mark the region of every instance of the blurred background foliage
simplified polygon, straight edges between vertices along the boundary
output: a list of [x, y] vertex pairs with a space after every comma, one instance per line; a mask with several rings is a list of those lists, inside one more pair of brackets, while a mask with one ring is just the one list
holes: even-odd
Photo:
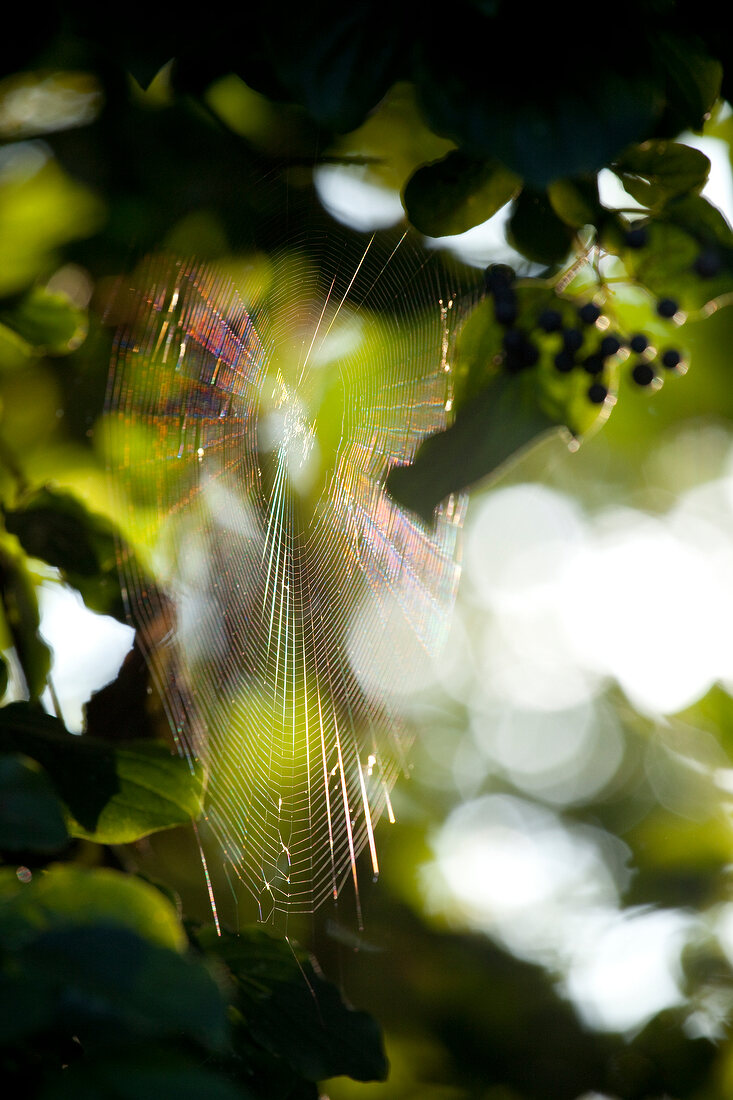
[[[26, 28], [3, 39], [0, 84], [0, 568], [3, 709], [0, 724], [0, 836], [5, 859], [2, 926], [5, 1075], [44, 1096], [312, 1096], [322, 1092], [338, 1098], [552, 1100], [600, 1097], [713, 1100], [733, 1093], [733, 914], [730, 873], [733, 844], [733, 389], [729, 386], [733, 279], [730, 80], [729, 43], [690, 3], [618, 3], [606, 14], [601, 50], [584, 5], [518, 12], [516, 5], [464, 0], [430, 18], [416, 4], [278, 5], [236, 13], [212, 3], [196, 20], [130, 7], [110, 31], [108, 10], [80, 3], [16, 13]], [[157, 745], [127, 746], [152, 724], [144, 670], [135, 653], [86, 711], [86, 735], [70, 744], [54, 712], [78, 731], [86, 699], [113, 678], [131, 643], [115, 573], [114, 520], [99, 429], [112, 343], [106, 315], [115, 278], [160, 247], [268, 279], [268, 255], [294, 241], [318, 264], [325, 246], [358, 258], [372, 231], [396, 243], [405, 230], [462, 300], [456, 359], [458, 430], [425, 454], [395, 493], [426, 514], [445, 493], [475, 483], [467, 520], [464, 578], [452, 641], [432, 683], [409, 701], [415, 734], [411, 772], [394, 793], [397, 824], [379, 827], [380, 882], [363, 875], [364, 932], [358, 931], [347, 886], [338, 905], [289, 928], [347, 999], [379, 1021], [390, 1066], [388, 1080], [373, 1025], [318, 990], [319, 1022], [310, 1021], [290, 959], [251, 934], [242, 947], [207, 939], [208, 904], [191, 826], [175, 829], [199, 809], [201, 789]], [[587, 399], [588, 372], [555, 373], [556, 338], [538, 323], [542, 309], [560, 308], [566, 330], [589, 300], [624, 338], [644, 333], [652, 348], [679, 347], [685, 371], [661, 369], [650, 353], [609, 355], [601, 401]], [[484, 267], [509, 262], [518, 320], [502, 321]], [[513, 372], [505, 333], [516, 326], [532, 336], [539, 360]], [[543, 438], [489, 486], [483, 480], [538, 434]], [[231, 926], [254, 919], [241, 898], [221, 911]], [[632, 362], [655, 363], [649, 385], [630, 378]], [[555, 425], [586, 439], [572, 452]], [[228, 896], [222, 869], [211, 867], [217, 893]], [[661, 298], [675, 300], [674, 318], [658, 316]], [[592, 320], [584, 339], [604, 336]]]

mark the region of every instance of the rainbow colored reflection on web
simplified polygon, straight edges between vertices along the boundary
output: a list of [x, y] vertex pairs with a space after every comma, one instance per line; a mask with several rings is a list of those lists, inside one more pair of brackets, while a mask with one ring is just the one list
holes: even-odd
[[458, 580], [463, 499], [450, 498], [438, 509], [431, 529], [393, 503], [383, 488], [391, 465], [409, 462], [423, 437], [445, 426], [451, 397], [449, 360], [451, 303], [434, 296], [408, 293], [417, 268], [402, 254], [384, 260], [370, 243], [355, 271], [336, 258], [317, 267], [294, 251], [279, 257], [266, 280], [234, 276], [168, 257], [152, 257], [121, 288], [114, 308], [120, 321], [107, 398], [107, 447], [124, 530], [156, 586], [149, 585], [129, 556], [120, 561], [129, 607], [164, 705], [178, 751], [203, 764], [207, 777], [206, 822], [230, 867], [255, 898], [263, 920], [280, 913], [310, 912], [353, 878], [358, 903], [357, 858], [366, 849], [373, 874], [379, 873], [375, 824], [384, 811], [391, 817], [390, 790], [405, 766], [410, 737], [402, 712], [403, 696], [429, 674], [430, 662], [445, 636]]

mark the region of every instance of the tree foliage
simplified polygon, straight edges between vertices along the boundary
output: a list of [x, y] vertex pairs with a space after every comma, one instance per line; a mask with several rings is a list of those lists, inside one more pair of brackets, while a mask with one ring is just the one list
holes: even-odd
[[[0, 394], [4, 408], [0, 456], [0, 621], [4, 705], [0, 711], [0, 1002], [0, 1058], [9, 1087], [40, 1097], [316, 1098], [324, 1078], [382, 1081], [388, 1070], [381, 1034], [372, 1017], [350, 1007], [305, 951], [254, 926], [221, 935], [183, 911], [178, 896], [138, 874], [128, 846], [197, 818], [203, 801], [201, 774], [162, 740], [163, 725], [148, 704], [148, 679], [134, 652], [117, 684], [89, 704], [85, 731], [74, 737], [47, 709], [51, 656], [39, 629], [39, 589], [49, 577], [76, 590], [91, 611], [126, 620], [116, 563], [122, 537], [89, 495], [52, 482], [53, 458], [67, 446], [89, 455], [104, 394], [111, 337], [103, 318], [111, 279], [145, 251], [163, 246], [226, 258], [244, 237], [265, 253], [276, 237], [271, 213], [287, 207], [293, 236], [316, 223], [358, 255], [361, 234], [328, 218], [316, 198], [313, 168], [359, 163], [370, 180], [400, 190], [411, 236], [445, 237], [465, 232], [503, 210], [516, 266], [461, 271], [467, 305], [455, 348], [455, 416], [450, 428], [425, 440], [412, 465], [391, 470], [392, 496], [428, 523], [443, 498], [495, 477], [535, 444], [554, 434], [576, 445], [601, 427], [622, 403], [682, 381], [701, 343], [693, 327], [720, 311], [733, 293], [733, 230], [703, 193], [710, 161], [684, 137], [720, 120], [733, 73], [727, 42], [692, 4], [652, 0], [617, 4], [606, 13], [601, 44], [584, 5], [532, 9], [498, 0], [460, 0], [436, 16], [414, 3], [314, 3], [227, 8], [214, 2], [196, 20], [155, 11], [119, 20], [111, 37], [106, 9], [72, 3], [17, 33], [3, 40], [0, 100]], [[384, 1007], [385, 1028], [431, 1035], [453, 1067], [425, 1067], [425, 1077], [456, 1089], [450, 1095], [571, 1099], [592, 1090], [620, 1097], [713, 1097], [730, 1074], [709, 1037], [693, 1033], [681, 1012], [658, 1017], [632, 1039], [587, 1035], [541, 968], [516, 961], [479, 937], [439, 934], [406, 908], [395, 922], [375, 894], [373, 937], [393, 937], [388, 964], [433, 955], [430, 972], [393, 974], [379, 954], [368, 965], [394, 992]], [[700, 989], [719, 986], [729, 1003], [733, 981], [714, 951], [703, 945], [689, 968]], [[629, 198], [621, 207], [603, 202], [597, 181], [600, 172], [611, 172]], [[718, 850], [698, 874], [703, 893], [724, 862]], [[404, 992], [431, 981], [418, 1011]], [[725, 714], [710, 720], [719, 729], [730, 729], [730, 705], [716, 697]], [[410, 1094], [399, 1078], [402, 1049], [397, 1041], [395, 1097]], [[366, 970], [357, 968], [354, 985], [370, 1000]]]

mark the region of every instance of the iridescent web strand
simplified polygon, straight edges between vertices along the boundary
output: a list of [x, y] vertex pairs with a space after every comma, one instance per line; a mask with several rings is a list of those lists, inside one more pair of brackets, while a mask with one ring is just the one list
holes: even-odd
[[[257, 901], [263, 920], [279, 912], [307, 912], [337, 893], [348, 875], [357, 883], [357, 858], [364, 847], [377, 874], [376, 822], [389, 801], [389, 790], [405, 764], [407, 739], [399, 705], [400, 690], [441, 641], [455, 593], [463, 501], [451, 498], [439, 509], [431, 530], [390, 501], [383, 486], [390, 466], [409, 461], [423, 437], [444, 426], [450, 399], [446, 309], [434, 305], [419, 322], [393, 308], [385, 332], [367, 306], [376, 293], [396, 297], [405, 274], [392, 278], [394, 253], [384, 261], [372, 255], [370, 242], [354, 271], [333, 270], [321, 295], [305, 260], [288, 256], [289, 279], [281, 278], [246, 307], [232, 284], [210, 269], [164, 257], [151, 258], [119, 297], [120, 326], [107, 400], [109, 454], [130, 536], [157, 575], [156, 588], [148, 585], [130, 556], [120, 561], [129, 606], [166, 708], [178, 752], [203, 763], [208, 778], [206, 819], [230, 865]], [[330, 358], [334, 336], [347, 350]]]

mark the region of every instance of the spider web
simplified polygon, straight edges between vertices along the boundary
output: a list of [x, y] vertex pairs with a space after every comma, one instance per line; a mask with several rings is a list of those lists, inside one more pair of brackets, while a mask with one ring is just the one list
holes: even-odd
[[443, 640], [456, 590], [463, 499], [449, 498], [438, 510], [431, 530], [392, 502], [383, 488], [391, 465], [409, 462], [423, 437], [445, 426], [451, 403], [449, 352], [453, 307], [423, 278], [422, 259], [399, 243], [383, 256], [372, 239], [356, 264], [324, 254], [317, 266], [296, 249], [230, 277], [212, 268], [162, 255], [149, 258], [118, 294], [119, 328], [107, 396], [108, 450], [126, 530], [146, 573], [127, 555], [120, 562], [126, 597], [181, 754], [203, 764], [207, 780], [206, 819], [229, 865], [258, 902], [260, 917], [312, 911], [353, 877], [358, 901], [357, 856], [367, 848], [374, 875], [379, 871], [374, 825], [385, 810], [391, 818], [390, 789], [405, 767], [409, 739], [399, 700]]

